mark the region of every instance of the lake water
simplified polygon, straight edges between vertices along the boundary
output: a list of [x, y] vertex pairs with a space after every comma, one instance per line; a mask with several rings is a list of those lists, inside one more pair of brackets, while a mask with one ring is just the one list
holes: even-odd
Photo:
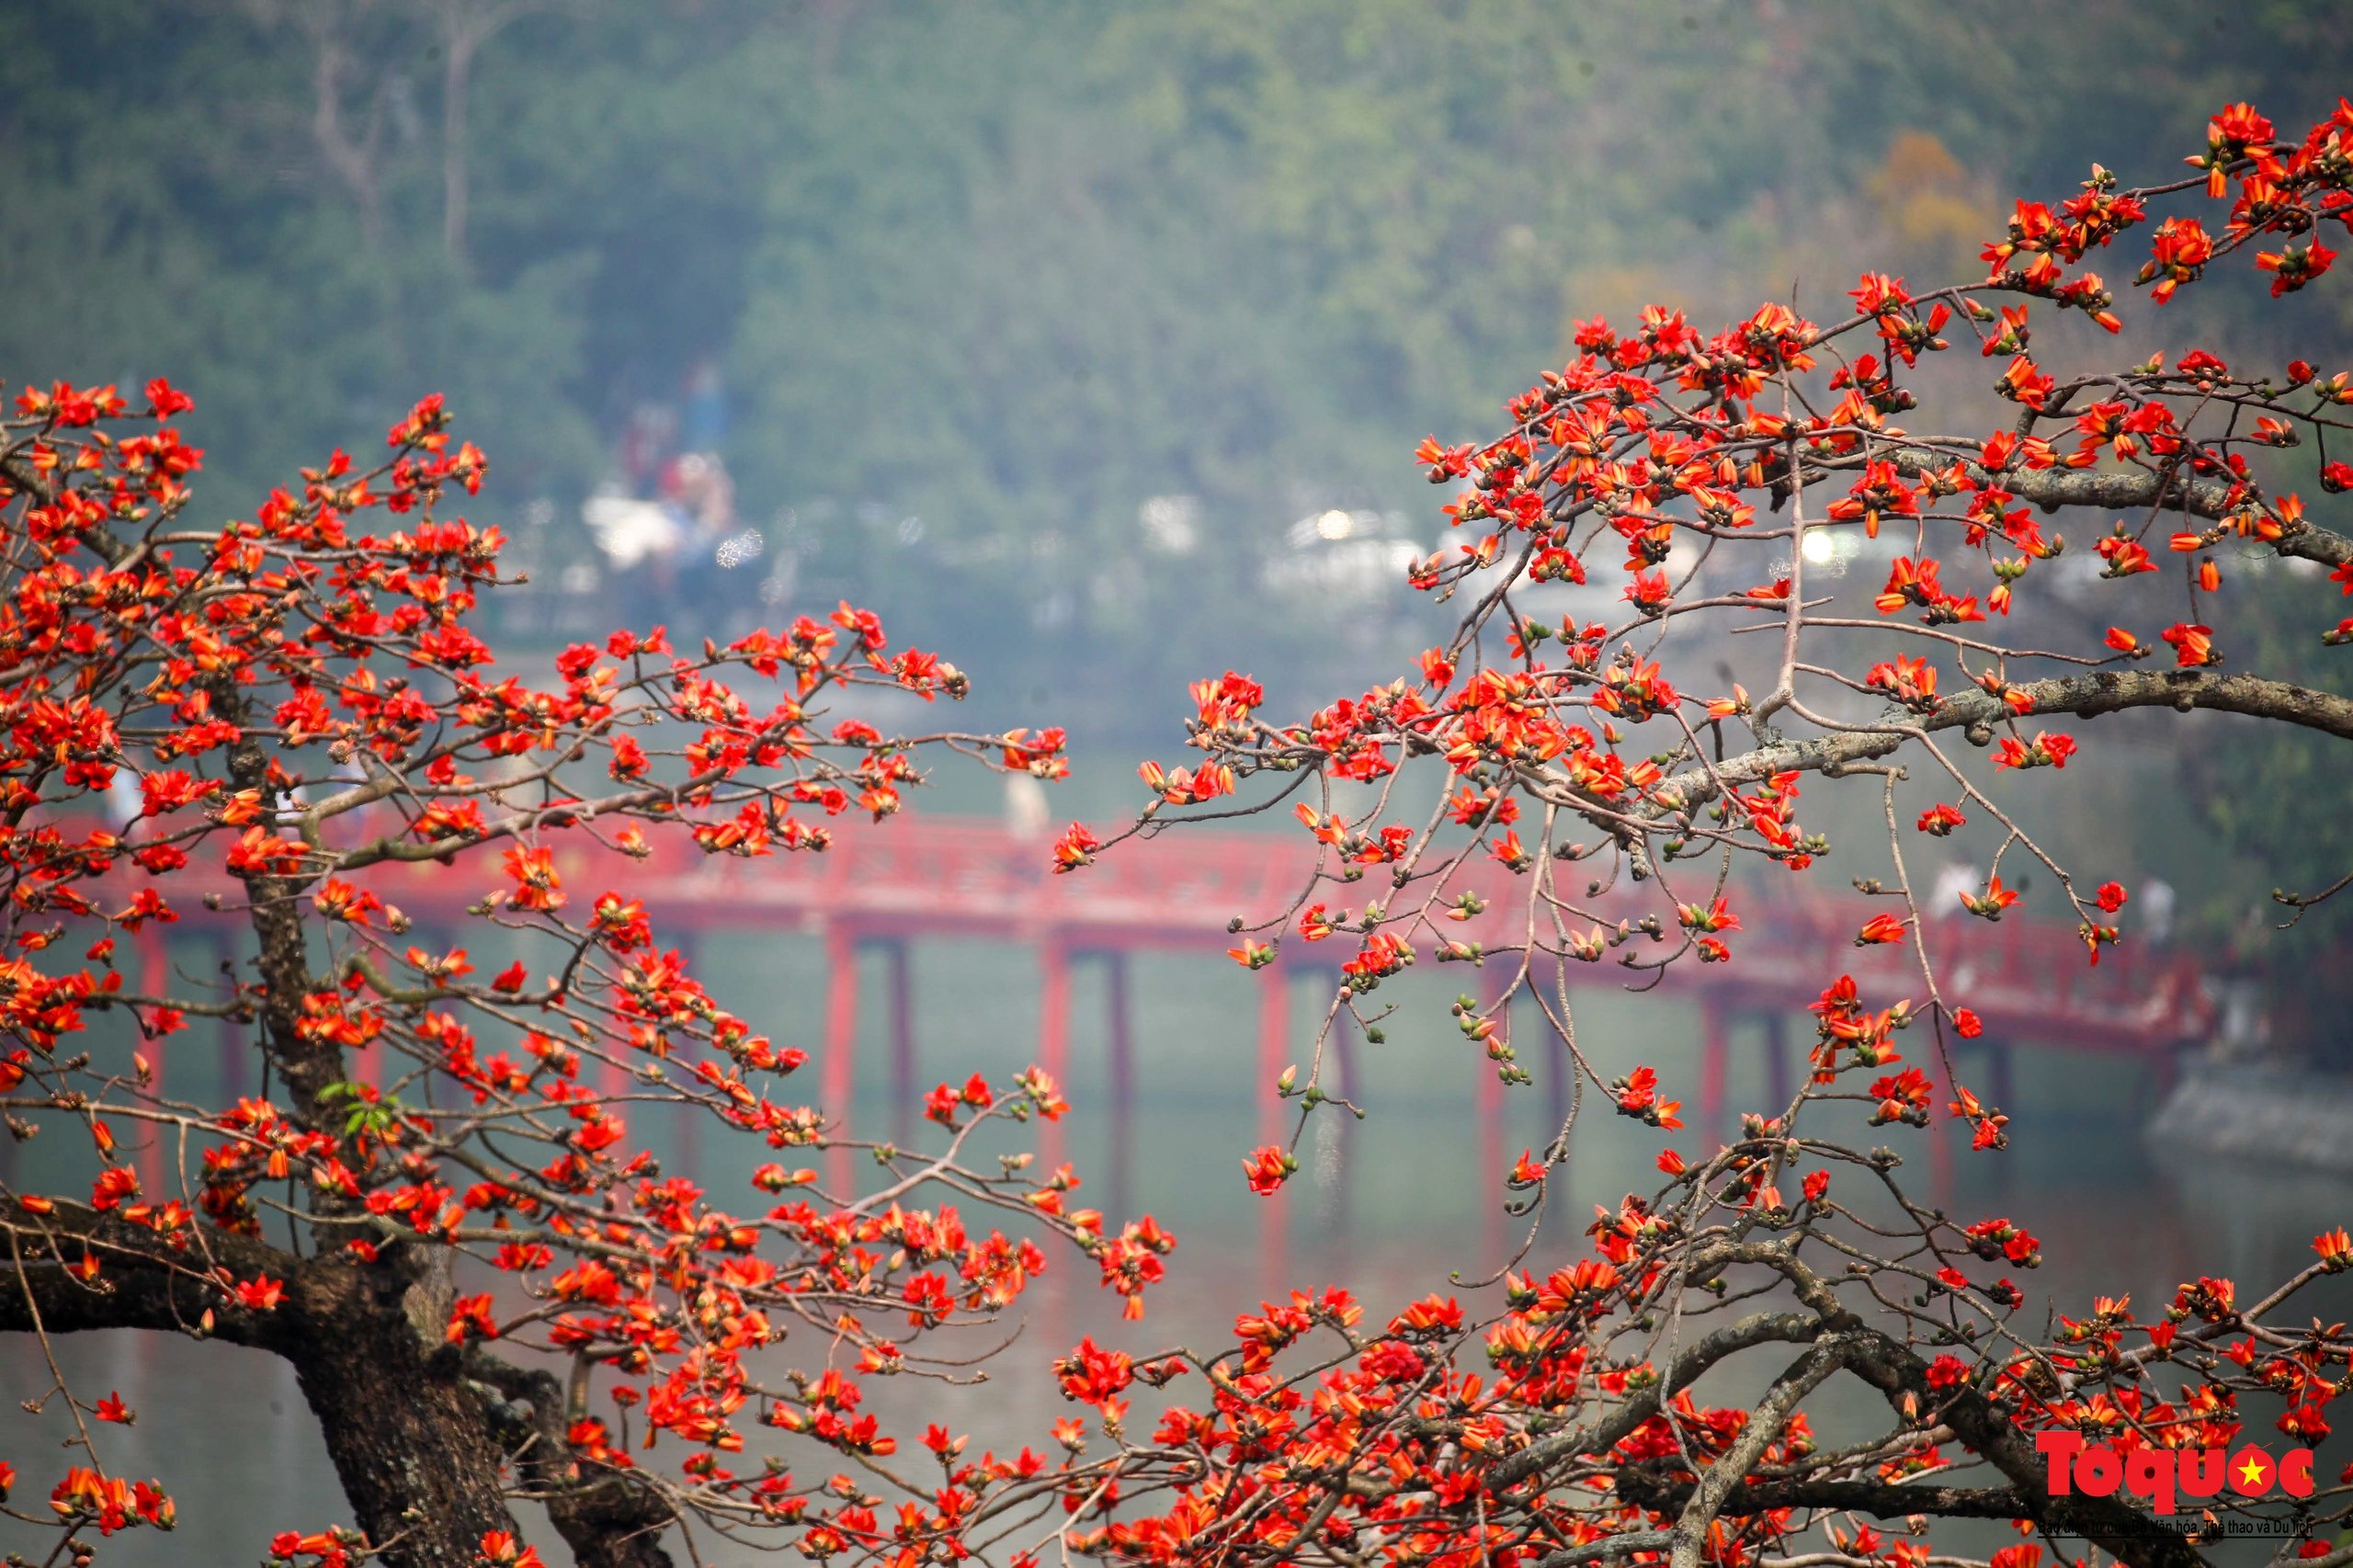
[[[1088, 1182], [1079, 1197], [1111, 1214], [1152, 1212], [1182, 1238], [1144, 1323], [1121, 1325], [1113, 1304], [1061, 1260], [1031, 1308], [1032, 1325], [978, 1389], [905, 1384], [876, 1391], [910, 1439], [929, 1418], [975, 1432], [977, 1445], [1048, 1447], [1051, 1422], [1065, 1412], [1044, 1365], [1084, 1331], [1140, 1352], [1222, 1344], [1234, 1314], [1280, 1285], [1347, 1284], [1374, 1314], [1501, 1264], [1500, 1169], [1483, 1166], [1474, 1107], [1483, 1066], [1445, 1014], [1459, 977], [1413, 973], [1381, 992], [1405, 1005], [1382, 1047], [1359, 1046], [1367, 1122], [1342, 1128], [1338, 1114], [1319, 1115], [1298, 1178], [1271, 1204], [1245, 1192], [1237, 1163], [1256, 1140], [1255, 988], [1267, 982], [1219, 959], [1138, 959], [1131, 972], [1138, 1095], [1124, 1145], [1112, 1146], [1102, 970], [1084, 962], [1074, 971], [1068, 1153]], [[2007, 1154], [1962, 1156], [1949, 1203], [1960, 1216], [2010, 1215], [2042, 1239], [2049, 1263], [2019, 1279], [2034, 1300], [2079, 1314], [2091, 1293], [2130, 1290], [2145, 1316], [2195, 1274], [2228, 1274], [2256, 1293], [2308, 1259], [2315, 1233], [2353, 1220], [2353, 1186], [2293, 1171], [2214, 1166], [2145, 1148], [2138, 1132], [2149, 1093], [2136, 1068], [2047, 1046], [2019, 1052], [2015, 1146]], [[161, 1477], [181, 1505], [176, 1534], [119, 1536], [101, 1560], [128, 1564], [257, 1562], [273, 1529], [318, 1527], [347, 1517], [290, 1370], [264, 1356], [156, 1335], [61, 1340], [64, 1365], [87, 1398], [118, 1389], [141, 1418], [111, 1449], [119, 1473]], [[927, 1083], [979, 1070], [1001, 1077], [1033, 1060], [1037, 1025], [1035, 960], [1018, 946], [940, 942], [915, 952], [915, 1032]], [[815, 1050], [822, 1040], [823, 951], [813, 939], [712, 941], [701, 954], [712, 988], [784, 1041]], [[1574, 1253], [1593, 1203], [1655, 1188], [1658, 1132], [1589, 1113], [1530, 1263], [1540, 1272]], [[1579, 994], [1579, 1036], [1606, 1074], [1649, 1062], [1686, 1101], [1694, 1100], [1697, 1015], [1675, 999]], [[745, 1178], [771, 1153], [752, 1141], [681, 1136], [657, 1114], [643, 1132], [725, 1203], [756, 1204]], [[869, 963], [861, 1009], [867, 1035], [856, 1115], [861, 1132], [887, 1130], [881, 965]], [[1545, 1140], [1547, 1056], [1524, 1018], [1519, 1052], [1540, 1084], [1510, 1095], [1504, 1161]], [[57, 1415], [15, 1418], [1, 1450], [28, 1481], [51, 1469], [41, 1446], [64, 1429]], [[48, 1376], [29, 1341], [0, 1343], [0, 1387], [13, 1400], [39, 1394]], [[1735, 1108], [1762, 1098], [1762, 1062], [1741, 1052], [1731, 1090]], [[204, 1091], [209, 1046], [170, 1066], [175, 1089]], [[2312, 1312], [2353, 1317], [2341, 1278], [2316, 1295]], [[31, 1550], [43, 1537], [0, 1520], [0, 1549]], [[1900, 1131], [1857, 1136], [1916, 1152], [1922, 1138]], [[809, 1365], [823, 1350], [788, 1341], [779, 1364]], [[1699, 1147], [1697, 1129], [1671, 1136], [1687, 1153]], [[38, 1512], [46, 1499], [28, 1488], [16, 1505]], [[804, 1470], [825, 1472], [814, 1451], [793, 1455]], [[1307, 1003], [1294, 1007], [1304, 1054]], [[1910, 1160], [1924, 1193], [1927, 1160]], [[542, 1538], [551, 1564], [566, 1556]]]

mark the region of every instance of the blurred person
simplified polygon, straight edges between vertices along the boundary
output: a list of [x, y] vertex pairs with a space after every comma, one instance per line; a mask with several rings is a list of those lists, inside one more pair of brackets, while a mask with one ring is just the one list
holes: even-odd
[[1004, 801], [1006, 824], [1009, 833], [1017, 840], [1027, 842], [1042, 838], [1050, 831], [1051, 820], [1051, 805], [1047, 794], [1039, 779], [1024, 771], [1006, 774]]
[[144, 814], [144, 800], [136, 770], [128, 767], [117, 767], [106, 791], [106, 811], [110, 829], [119, 835], [127, 835], [131, 827], [142, 820]]
[[2267, 1054], [2271, 1034], [2263, 959], [2263, 943], [2269, 931], [2269, 910], [2263, 904], [2249, 906], [2222, 950], [2221, 960], [2210, 972], [2207, 983], [2218, 1006], [2217, 1036], [2210, 1053], [2220, 1059], [2246, 1059]]
[[1929, 901], [1931, 916], [1949, 919], [1967, 912], [1961, 899], [1976, 896], [1984, 884], [1967, 856], [1954, 854], [1940, 869], [1933, 884]]
[[2221, 1014], [2215, 1054], [2225, 1059], [2243, 1059], [2266, 1055], [2270, 1039], [2269, 1022], [2263, 987], [2258, 980], [2234, 975], [2219, 983]]
[[726, 616], [726, 607], [722, 601], [728, 585], [717, 553], [734, 524], [733, 483], [716, 454], [694, 450], [680, 456], [672, 466], [675, 493], [666, 504], [679, 522], [679, 543], [673, 558], [672, 595], [677, 615], [699, 624], [714, 626]]
[[2169, 943], [2173, 934], [2177, 909], [2177, 896], [2174, 889], [2162, 878], [2152, 876], [2145, 881], [2140, 892], [2142, 924], [2146, 941], [2154, 948], [2163, 948]]
[[699, 449], [681, 458], [679, 499], [700, 533], [718, 538], [732, 529], [735, 519], [733, 481], [717, 453]]
[[684, 542], [683, 517], [669, 506], [620, 494], [604, 494], [591, 496], [583, 506], [583, 517], [619, 586], [620, 608], [624, 623], [642, 631], [663, 619], [669, 604], [676, 558]]
[[690, 370], [684, 384], [680, 439], [685, 450], [715, 454], [724, 444], [729, 424], [730, 407], [722, 377], [714, 361], [703, 358]]
[[643, 495], [656, 482], [669, 456], [676, 433], [676, 418], [671, 411], [653, 402], [637, 404], [624, 426], [617, 455], [620, 477], [628, 494]]

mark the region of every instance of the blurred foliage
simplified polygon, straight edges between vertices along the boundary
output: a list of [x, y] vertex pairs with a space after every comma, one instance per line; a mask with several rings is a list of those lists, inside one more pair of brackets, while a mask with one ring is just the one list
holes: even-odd
[[[2283, 1041], [2341, 1067], [2353, 1066], [2353, 1038], [2345, 1026], [2353, 1010], [2353, 964], [2346, 960], [2353, 935], [2353, 887], [2301, 911], [2276, 897], [2320, 895], [2353, 869], [2353, 789], [2339, 740], [2286, 726], [2239, 722], [2215, 727], [2178, 747], [2179, 771], [2197, 831], [2188, 835], [2210, 873], [2185, 881], [2189, 928], [2222, 962], [2245, 973], [2286, 979], [2270, 989], [2275, 1028]], [[2313, 628], [2333, 624], [2347, 609], [2338, 585], [2319, 575], [2292, 575], [2270, 566], [2260, 587], [2271, 614], [2248, 627], [2233, 663], [2303, 684], [2343, 692], [2342, 649], [2321, 646]]]
[[[0, 366], [14, 373], [125, 381], [168, 369], [198, 391], [216, 506], [242, 503], [330, 447], [385, 426], [422, 389], [445, 388], [497, 463], [491, 511], [547, 496], [564, 517], [606, 472], [622, 419], [710, 358], [725, 367], [735, 411], [727, 451], [744, 515], [802, 554], [809, 588], [867, 597], [1025, 686], [1104, 698], [1240, 656], [1356, 652], [1404, 635], [1395, 597], [1270, 603], [1259, 570], [1298, 517], [1332, 506], [1390, 513], [1427, 550], [1438, 519], [1405, 456], [1423, 433], [1468, 434], [1564, 346], [1572, 320], [1661, 298], [1714, 314], [1771, 292], [1827, 311], [1860, 262], [1930, 275], [1965, 267], [2013, 189], [2063, 192], [2094, 153], [2123, 165], [2195, 139], [2213, 105], [2254, 96], [2286, 119], [2324, 108], [2353, 51], [2353, 18], [2339, 6], [1900, 0], [1862, 17], [1835, 0], [1681, 0], [1563, 7], [1533, 0], [1198, 0], [1190, 5], [714, 0], [40, 0], [0, 14], [0, 143], [12, 188], [0, 209]], [[1186, 557], [1144, 551], [1137, 508], [1155, 494], [1198, 497], [1203, 548]], [[452, 169], [466, 191], [460, 229], [449, 232]]]

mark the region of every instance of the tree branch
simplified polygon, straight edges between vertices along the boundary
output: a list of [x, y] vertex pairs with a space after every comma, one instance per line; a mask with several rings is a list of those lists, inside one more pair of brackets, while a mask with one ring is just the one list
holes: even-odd
[[1676, 1519], [1670, 1562], [1674, 1568], [1699, 1568], [1712, 1526], [1728, 1496], [1780, 1433], [1803, 1399], [1838, 1369], [1846, 1350], [1836, 1335], [1818, 1342], [1779, 1377], [1752, 1411], [1738, 1437], [1701, 1476]]
[[2179, 1536], [2152, 1531], [2150, 1517], [2117, 1497], [2051, 1496], [2045, 1485], [2048, 1466], [2018, 1427], [1982, 1391], [1967, 1386], [1948, 1396], [1928, 1384], [1926, 1365], [1904, 1346], [1880, 1331], [1862, 1327], [1858, 1320], [1849, 1328], [1845, 1365], [1881, 1392], [1890, 1405], [1902, 1414], [1907, 1396], [1917, 1409], [1936, 1409], [1959, 1439], [2013, 1483], [2022, 1505], [2018, 1517], [2030, 1518], [2048, 1530], [2083, 1538], [2133, 1568], [2205, 1568], [2206, 1559]]
[[605, 1468], [589, 1469], [574, 1460], [567, 1434], [568, 1401], [563, 1384], [546, 1369], [524, 1369], [476, 1349], [464, 1369], [467, 1379], [529, 1410], [485, 1411], [509, 1426], [523, 1426], [506, 1444], [534, 1489], [543, 1494], [550, 1519], [573, 1551], [577, 1568], [672, 1568], [672, 1560], [660, 1545], [660, 1535], [675, 1517], [675, 1510], [642, 1475]]
[[[2245, 508], [2245, 498], [2236, 509], [2230, 504], [2234, 487], [2218, 481], [2191, 479], [2186, 475], [2166, 476], [2145, 471], [2016, 470], [1991, 476], [1977, 464], [1963, 464], [1974, 482], [1999, 487], [2048, 511], [2070, 507], [2123, 512], [2155, 506], [2162, 497], [2165, 508], [2216, 521]], [[2353, 559], [2353, 538], [2307, 523], [2302, 528], [2275, 542], [2272, 547], [2281, 555], [2336, 565]], [[1914, 478], [1949, 468], [1950, 462], [1917, 449], [1907, 449], [1891, 459], [1899, 471]]]
[[[1978, 1488], [1802, 1478], [1748, 1481], [1728, 1492], [1718, 1511], [1734, 1517], [1787, 1509], [1812, 1509], [1866, 1512], [1882, 1519], [1917, 1516], [2009, 1520], [2029, 1516], [2032, 1511], [2023, 1495], [2013, 1488]], [[1679, 1513], [1696, 1489], [1696, 1483], [1665, 1474], [1666, 1461], [1647, 1460], [1623, 1468], [1614, 1476], [1616, 1495], [1641, 1507], [1662, 1513]]]
[[[1919, 734], [1959, 729], [1968, 731], [2018, 718], [2065, 714], [2086, 718], [2128, 709], [2164, 707], [2232, 712], [2285, 722], [2353, 740], [2353, 700], [2285, 682], [2251, 676], [2225, 675], [2208, 667], [2148, 671], [2102, 671], [2029, 683], [2014, 688], [2029, 701], [2022, 712], [1989, 694], [1972, 693], [1949, 699], [1925, 719], [1894, 710], [1875, 724], [1822, 734], [1800, 743], [1763, 747], [1707, 767], [1692, 767], [1661, 781], [1653, 794], [1675, 806], [1653, 808], [1654, 815], [1706, 803], [1719, 793], [1719, 784], [1752, 783], [1786, 770], [1836, 773], [1845, 766], [1886, 757]], [[1566, 781], [1546, 778], [1547, 788], [1564, 792]], [[1574, 810], [1579, 801], [1563, 798], [1557, 802]]]
[[1605, 1454], [1658, 1413], [1663, 1400], [1691, 1385], [1707, 1368], [1741, 1350], [1773, 1342], [1806, 1343], [1821, 1333], [1821, 1320], [1807, 1312], [1778, 1312], [1755, 1314], [1707, 1335], [1677, 1358], [1665, 1376], [1635, 1393], [1599, 1425], [1541, 1438], [1504, 1460], [1489, 1472], [1488, 1484], [1497, 1492], [1532, 1477], [1555, 1461], [1585, 1454]]
[[[209, 1337], [284, 1354], [303, 1331], [298, 1318], [331, 1324], [348, 1300], [348, 1290], [297, 1257], [249, 1238], [216, 1233], [204, 1237], [205, 1254], [187, 1255], [173, 1251], [153, 1232], [74, 1205], [61, 1205], [37, 1221], [13, 1220], [6, 1223], [28, 1256], [12, 1278], [0, 1279], [0, 1334], [40, 1330], [52, 1334], [131, 1329], [196, 1333], [206, 1311], [215, 1313]], [[207, 1257], [240, 1283], [267, 1275], [289, 1287], [287, 1301], [276, 1311], [254, 1311], [236, 1306], [225, 1285], [204, 1267]], [[71, 1271], [85, 1255], [98, 1261], [98, 1273], [88, 1281]]]
[[2086, 1539], [2132, 1568], [2207, 1568], [2205, 1558], [2179, 1536], [2152, 1531], [2150, 1517], [2117, 1497], [2052, 1496], [2047, 1488], [2048, 1466], [2006, 1412], [1973, 1385], [1943, 1392], [1929, 1383], [1927, 1365], [1910, 1347], [1866, 1324], [1825, 1281], [1779, 1244], [1748, 1244], [1723, 1248], [1723, 1260], [1756, 1263], [1779, 1272], [1821, 1317], [1825, 1334], [1838, 1336], [1840, 1363], [1873, 1388], [1908, 1426], [1929, 1410], [1960, 1441], [2012, 1483], [2022, 1506], [2018, 1515], [2052, 1531]]

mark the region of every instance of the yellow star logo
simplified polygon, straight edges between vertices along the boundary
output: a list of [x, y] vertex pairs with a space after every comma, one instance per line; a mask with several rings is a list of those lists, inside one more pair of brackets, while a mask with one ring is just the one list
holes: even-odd
[[2250, 1490], [2263, 1483], [2268, 1468], [2260, 1462], [2256, 1457], [2250, 1455], [2244, 1465], [2239, 1468], [2239, 1472]]

